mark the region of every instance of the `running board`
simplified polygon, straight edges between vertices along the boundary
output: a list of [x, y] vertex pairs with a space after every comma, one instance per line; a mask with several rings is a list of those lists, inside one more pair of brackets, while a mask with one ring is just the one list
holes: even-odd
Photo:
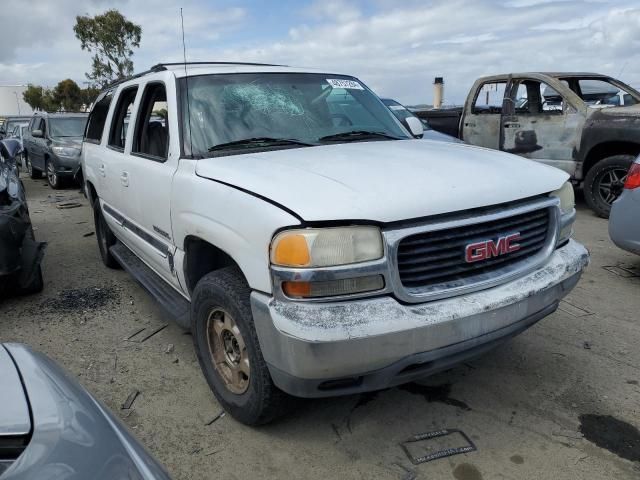
[[190, 303], [173, 288], [169, 285], [157, 274], [143, 262], [124, 245], [119, 241], [108, 250], [123, 268], [128, 273], [143, 287], [147, 290], [150, 294], [176, 322], [179, 326], [188, 330], [190, 329]]

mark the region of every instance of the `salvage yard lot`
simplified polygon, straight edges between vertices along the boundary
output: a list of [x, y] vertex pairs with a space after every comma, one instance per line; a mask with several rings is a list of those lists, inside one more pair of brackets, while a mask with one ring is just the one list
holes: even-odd
[[[595, 217], [580, 201], [575, 237], [590, 249], [593, 261], [578, 285], [557, 311], [517, 338], [485, 356], [418, 383], [373, 394], [301, 402], [299, 409], [273, 425], [251, 429], [224, 415], [203, 378], [189, 336], [172, 323], [126, 272], [105, 269], [99, 258], [90, 207], [76, 187], [54, 192], [43, 181], [24, 178], [37, 239], [49, 242], [44, 261], [45, 288], [41, 295], [5, 300], [0, 305], [0, 340], [26, 343], [54, 358], [122, 419], [176, 479], [225, 478], [376, 478], [391, 479], [434, 478], [466, 480], [505, 478], [570, 479], [637, 479], [640, 475], [640, 439], [636, 430], [640, 425], [640, 258], [617, 249], [608, 238], [606, 221]], [[401, 445], [411, 436], [443, 429], [461, 429], [473, 442], [478, 450], [413, 466]], [[411, 446], [411, 452], [422, 456], [425, 444], [439, 448], [463, 446], [467, 441], [457, 434]]]

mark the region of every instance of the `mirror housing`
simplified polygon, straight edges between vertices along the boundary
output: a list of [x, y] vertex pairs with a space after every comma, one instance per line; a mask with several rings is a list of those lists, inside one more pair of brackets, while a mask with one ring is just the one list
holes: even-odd
[[35, 129], [34, 131], [33, 129], [31, 133], [33, 137], [38, 138], [42, 138], [43, 136], [43, 131], [39, 129]]
[[424, 132], [424, 128], [422, 122], [417, 117], [411, 116], [405, 119], [406, 125], [413, 136], [417, 138], [421, 138]]

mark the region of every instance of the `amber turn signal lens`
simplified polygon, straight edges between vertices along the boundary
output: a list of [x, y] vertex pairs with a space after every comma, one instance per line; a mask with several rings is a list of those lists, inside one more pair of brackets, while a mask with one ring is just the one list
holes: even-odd
[[277, 243], [273, 257], [275, 264], [303, 267], [310, 265], [310, 256], [306, 238], [302, 235], [288, 235], [290, 236], [285, 236]]
[[283, 290], [286, 295], [290, 297], [309, 297], [311, 294], [311, 282], [284, 282], [282, 285]]

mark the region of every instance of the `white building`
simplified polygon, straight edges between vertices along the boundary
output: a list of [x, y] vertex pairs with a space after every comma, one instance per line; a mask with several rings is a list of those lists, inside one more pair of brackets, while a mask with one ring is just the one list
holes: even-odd
[[25, 116], [33, 113], [32, 108], [23, 100], [23, 92], [27, 89], [27, 85], [0, 85], [0, 116], [21, 115]]

